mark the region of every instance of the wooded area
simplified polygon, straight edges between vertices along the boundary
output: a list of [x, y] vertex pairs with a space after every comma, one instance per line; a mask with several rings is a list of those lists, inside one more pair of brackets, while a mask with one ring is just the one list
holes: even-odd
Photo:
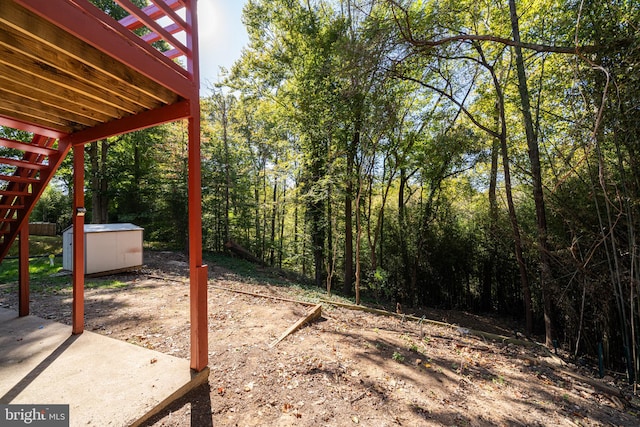
[[[203, 234], [205, 250], [218, 252], [231, 240], [267, 264], [300, 273], [326, 289], [373, 301], [400, 302], [404, 307], [423, 306], [492, 312], [521, 319], [526, 334], [545, 334], [547, 346], [560, 346], [580, 357], [602, 357], [606, 367], [626, 371], [632, 382], [639, 367], [638, 307], [639, 259], [636, 229], [640, 215], [640, 85], [640, 7], [632, 0], [592, 1], [539, 0], [502, 2], [457, 0], [408, 1], [404, 0], [249, 0], [243, 14], [250, 41], [241, 58], [202, 101]], [[87, 217], [94, 222], [132, 222], [145, 228], [145, 239], [184, 249], [187, 241], [187, 141], [185, 125], [179, 122], [94, 143], [87, 147], [87, 189], [92, 201]], [[70, 165], [59, 172], [57, 185], [48, 188], [31, 219], [69, 224]]]

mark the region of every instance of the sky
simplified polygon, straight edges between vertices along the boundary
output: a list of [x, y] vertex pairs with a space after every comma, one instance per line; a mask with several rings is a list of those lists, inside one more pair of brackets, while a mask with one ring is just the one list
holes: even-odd
[[220, 67], [230, 69], [234, 62], [240, 58], [242, 48], [248, 43], [248, 37], [241, 20], [242, 8], [247, 0], [198, 0], [198, 15], [200, 58], [201, 95], [205, 96], [210, 93], [209, 88], [219, 80]]

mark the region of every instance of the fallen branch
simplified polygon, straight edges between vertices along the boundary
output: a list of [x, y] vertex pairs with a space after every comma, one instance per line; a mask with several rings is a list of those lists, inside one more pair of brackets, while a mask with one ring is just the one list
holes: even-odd
[[306, 316], [300, 319], [293, 325], [289, 328], [278, 338], [272, 342], [269, 346], [271, 348], [275, 347], [278, 343], [304, 325], [320, 317], [321, 316], [322, 306], [321, 304], [317, 304], [308, 312]]
[[294, 303], [303, 305], [308, 306], [316, 306], [316, 304], [314, 303], [303, 301], [295, 300], [274, 296], [256, 293], [228, 288], [215, 285], [209, 285], [209, 288], [217, 289], [222, 290], [229, 292], [243, 294], [251, 296], [271, 299], [281, 301]]
[[259, 265], [265, 265], [265, 262], [237, 243], [232, 240], [228, 240], [224, 245], [228, 250], [240, 257], [246, 260]]
[[362, 306], [331, 301], [322, 299], [321, 302], [348, 309], [368, 312], [380, 315], [398, 318], [402, 320], [407, 320], [424, 323], [455, 329], [463, 335], [471, 335], [490, 340], [529, 347], [534, 347], [544, 349], [546, 348], [537, 343], [485, 332], [464, 328], [451, 324], [430, 319], [415, 317], [417, 316], [394, 313], [389, 311]]
[[[626, 397], [622, 393], [620, 389], [610, 386], [602, 382], [565, 369], [559, 368], [550, 364], [541, 361], [541, 364], [558, 372], [565, 375], [570, 377], [575, 380], [589, 385], [594, 388], [594, 390], [619, 398], [624, 399], [626, 402]], [[617, 404], [620, 402], [613, 402]]]
[[146, 276], [153, 279], [157, 279], [161, 280], [174, 282], [178, 283], [185, 284], [188, 282], [188, 278], [179, 279], [175, 279], [170, 277], [163, 276], [159, 276], [147, 274]]

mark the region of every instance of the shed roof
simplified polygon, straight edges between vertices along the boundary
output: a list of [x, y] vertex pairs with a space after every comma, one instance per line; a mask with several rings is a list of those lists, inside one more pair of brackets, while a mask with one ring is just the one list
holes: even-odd
[[[84, 224], [84, 233], [97, 233], [108, 232], [127, 231], [144, 230], [143, 228], [134, 224], [130, 223], [112, 223], [108, 224]], [[64, 230], [64, 233], [68, 232], [72, 232], [73, 227], [71, 226]]]

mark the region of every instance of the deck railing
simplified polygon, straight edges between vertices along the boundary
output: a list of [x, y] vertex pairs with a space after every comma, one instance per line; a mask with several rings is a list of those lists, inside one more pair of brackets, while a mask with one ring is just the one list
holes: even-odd
[[131, 14], [119, 21], [124, 27], [132, 31], [146, 29], [141, 37], [144, 41], [153, 46], [157, 42], [162, 41], [166, 42], [171, 48], [162, 52], [166, 56], [171, 59], [174, 59], [182, 57], [187, 58], [191, 57], [191, 53], [189, 49], [180, 39], [186, 39], [190, 33], [190, 29], [186, 21], [179, 13], [184, 10], [185, 6], [184, 2], [180, 0], [151, 0], [152, 4], [141, 9], [137, 7], [129, 0], [114, 0], [124, 9]]

